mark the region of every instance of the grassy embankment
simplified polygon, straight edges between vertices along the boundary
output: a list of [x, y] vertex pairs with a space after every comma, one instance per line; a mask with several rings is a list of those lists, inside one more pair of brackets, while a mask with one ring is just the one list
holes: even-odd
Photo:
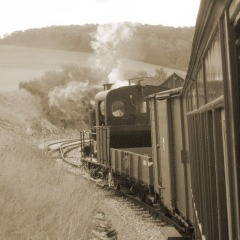
[[[43, 132], [32, 134], [30, 137], [27, 133], [32, 121], [36, 118], [39, 113], [36, 109], [39, 105], [38, 101], [24, 91], [12, 94], [0, 94], [0, 103], [0, 239], [22, 240], [31, 239], [85, 239], [93, 216], [97, 210], [98, 204], [98, 197], [96, 189], [89, 189], [89, 182], [79, 177], [70, 176], [57, 167], [56, 163], [35, 144], [42, 139], [57, 138], [57, 133], [47, 135]], [[19, 105], [22, 106], [19, 110]]]
[[92, 194], [89, 193], [89, 182], [87, 183], [82, 179], [77, 179], [71, 183], [61, 170], [57, 172], [56, 164], [52, 161], [40, 150], [33, 146], [29, 145], [29, 139], [26, 139], [22, 136], [10, 135], [6, 136], [0, 141], [5, 143], [0, 146], [4, 149], [1, 154], [0, 194], [0, 211], [1, 215], [0, 222], [0, 229], [1, 239], [84, 239], [89, 226], [89, 222], [92, 218], [91, 217], [96, 210], [94, 206], [97, 206], [97, 199], [93, 202], [89, 201], [89, 196], [94, 194], [92, 189]]

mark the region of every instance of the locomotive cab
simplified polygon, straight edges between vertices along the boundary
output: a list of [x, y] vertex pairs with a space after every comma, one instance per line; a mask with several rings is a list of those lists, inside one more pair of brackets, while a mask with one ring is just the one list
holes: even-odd
[[124, 87], [124, 88], [120, 89], [116, 89], [99, 93], [96, 97], [96, 113], [97, 119], [96, 126], [113, 126], [126, 125], [124, 126], [131, 125], [137, 125], [145, 123], [149, 123], [148, 117], [148, 107], [147, 103], [144, 99], [144, 93], [136, 91], [135, 87], [131, 87], [130, 89]]
[[148, 100], [144, 100], [146, 96], [166, 89], [159, 86], [145, 85], [147, 86], [132, 85], [104, 91], [97, 94], [95, 98], [96, 106], [96, 134], [98, 149], [98, 161], [108, 165], [110, 157], [110, 148], [116, 148], [151, 147], [151, 131], [150, 126], [149, 105]]

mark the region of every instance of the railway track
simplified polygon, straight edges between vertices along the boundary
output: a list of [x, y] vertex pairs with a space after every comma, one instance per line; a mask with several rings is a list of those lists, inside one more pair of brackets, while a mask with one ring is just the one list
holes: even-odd
[[[57, 157], [59, 157], [65, 162], [75, 167], [77, 167], [81, 166], [80, 155], [81, 154], [77, 154], [80, 156], [75, 156], [67, 155], [72, 151], [78, 149], [81, 147], [81, 141], [78, 139], [63, 139], [65, 140], [61, 140], [54, 142], [50, 142], [52, 143], [48, 144], [47, 148], [46, 148], [48, 153], [52, 155], [55, 153], [59, 153], [57, 155]], [[86, 139], [86, 142], [90, 140]]]
[[[166, 214], [160, 209], [158, 204], [154, 206], [154, 205], [146, 203], [147, 202], [142, 202], [140, 198], [135, 195], [133, 195], [128, 191], [130, 190], [124, 189], [126, 190], [117, 191], [116, 195], [117, 194], [126, 198], [133, 204], [138, 207], [140, 207], [144, 209], [144, 211], [148, 212], [148, 213], [154, 221], [156, 221], [157, 224], [161, 226], [174, 227], [180, 234], [185, 236], [184, 240], [185, 239], [189, 239], [191, 238], [187, 238], [188, 233], [186, 233], [185, 228], [175, 222], [170, 216]], [[172, 231], [174, 232], [173, 228]]]
[[[170, 234], [177, 235], [177, 231], [179, 234], [179, 239], [193, 239], [189, 236], [193, 233], [187, 232], [186, 233], [187, 225], [185, 229], [182, 224], [178, 224], [176, 220], [174, 221], [170, 216], [160, 209], [159, 204], [154, 205], [150, 203], [150, 200], [145, 202], [142, 201], [139, 196], [136, 195], [131, 193], [130, 190], [123, 187], [122, 188], [118, 190], [114, 189], [114, 187], [109, 188], [108, 184], [104, 182], [99, 182], [98, 184], [101, 188], [106, 189], [109, 191], [112, 191], [113, 194], [121, 199], [127, 200], [129, 204], [129, 206], [140, 213], [143, 217], [144, 218], [148, 219], [152, 222], [156, 223], [159, 226], [164, 229]], [[180, 237], [181, 234], [181, 238]]]
[[[97, 186], [108, 191], [111, 191], [112, 196], [116, 197], [121, 201], [128, 202], [129, 207], [135, 211], [146, 221], [154, 223], [159, 226], [165, 235], [167, 236], [166, 239], [172, 239], [168, 236], [177, 236], [179, 237], [173, 239], [192, 239], [189, 237], [190, 233], [186, 232], [185, 228], [172, 219], [171, 217], [164, 213], [159, 209], [159, 205], [154, 205], [144, 202], [137, 196], [131, 193], [129, 189], [120, 188], [120, 190], [116, 190], [113, 185], [112, 188], [106, 181], [94, 178], [91, 177], [91, 172], [82, 164], [80, 155], [81, 143], [80, 139], [64, 139], [58, 141], [49, 143], [46, 149], [49, 154], [53, 155], [58, 152], [57, 158], [61, 158], [63, 162], [67, 164], [72, 167], [80, 169], [84, 171], [83, 177], [85, 177], [92, 181], [96, 182]], [[86, 144], [90, 139], [85, 139]]]
[[141, 201], [142, 200], [135, 195], [132, 195], [128, 189], [115, 190], [114, 188], [109, 188], [109, 187], [106, 183], [102, 182], [98, 182], [97, 185], [102, 188], [108, 191], [111, 191], [113, 197], [117, 197], [118, 201], [122, 202], [133, 210], [137, 216], [138, 215], [145, 223], [151, 223], [161, 228], [161, 230], [166, 238], [167, 239], [179, 239], [183, 240], [183, 239], [187, 240], [191, 239], [186, 232], [185, 229], [174, 222], [170, 217], [166, 215], [158, 208]]

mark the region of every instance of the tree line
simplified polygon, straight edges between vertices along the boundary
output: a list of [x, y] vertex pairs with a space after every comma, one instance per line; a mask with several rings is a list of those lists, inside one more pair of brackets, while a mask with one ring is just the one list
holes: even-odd
[[[127, 58], [167, 67], [183, 70], [187, 69], [190, 54], [193, 35], [194, 31], [194, 27], [182, 27], [180, 28], [168, 27], [160, 25], [146, 25], [139, 24], [132, 26], [134, 29], [134, 33], [130, 40], [120, 46], [121, 52], [121, 56]], [[99, 25], [93, 24], [87, 24], [84, 25], [54, 26], [36, 29], [30, 29], [23, 31], [16, 31], [10, 34], [5, 34], [4, 37], [0, 39], [0, 44], [5, 45], [12, 45], [32, 47], [57, 49], [64, 50], [86, 52], [92, 53], [91, 41], [93, 41], [93, 36]]]

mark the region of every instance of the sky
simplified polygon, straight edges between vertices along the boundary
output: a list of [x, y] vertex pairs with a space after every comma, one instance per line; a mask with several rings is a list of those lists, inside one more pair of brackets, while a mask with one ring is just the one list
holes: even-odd
[[7, 0], [1, 2], [0, 15], [0, 36], [16, 31], [50, 26], [55, 25], [70, 25], [99, 24], [122, 22], [135, 22], [145, 24], [171, 26], [175, 27], [194, 26], [196, 19], [200, 2], [200, 0], [36, 0]]

